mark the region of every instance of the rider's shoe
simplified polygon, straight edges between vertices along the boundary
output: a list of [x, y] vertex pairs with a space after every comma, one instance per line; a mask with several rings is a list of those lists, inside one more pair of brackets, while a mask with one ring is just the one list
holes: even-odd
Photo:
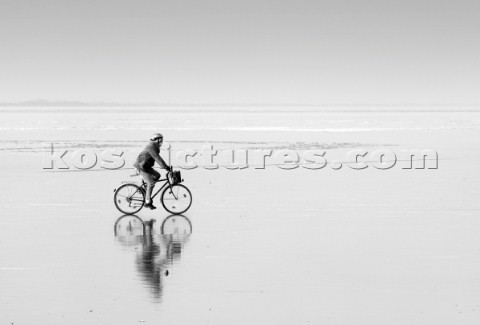
[[157, 208], [150, 202], [151, 203], [147, 203], [143, 206], [147, 208], [148, 208], [152, 210], [156, 209]]

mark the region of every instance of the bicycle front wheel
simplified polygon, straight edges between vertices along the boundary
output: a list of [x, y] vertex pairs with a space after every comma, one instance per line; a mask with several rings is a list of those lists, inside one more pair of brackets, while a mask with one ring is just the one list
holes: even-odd
[[167, 187], [163, 192], [161, 198], [161, 202], [164, 208], [169, 212], [173, 214], [181, 214], [188, 210], [192, 203], [192, 197], [191, 193], [187, 187], [181, 184], [178, 184]]
[[145, 201], [145, 197], [143, 189], [134, 184], [124, 184], [118, 188], [115, 192], [114, 197], [114, 203], [118, 210], [125, 214], [134, 214], [141, 210], [143, 206]]

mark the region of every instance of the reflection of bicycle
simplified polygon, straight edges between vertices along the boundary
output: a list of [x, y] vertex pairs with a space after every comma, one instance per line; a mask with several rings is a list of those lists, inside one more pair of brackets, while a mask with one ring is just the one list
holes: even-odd
[[[181, 184], [182, 180], [179, 171], [168, 171], [166, 178], [157, 180], [156, 182], [163, 182], [163, 185], [151, 196], [152, 201], [161, 191], [160, 200], [163, 207], [169, 212], [173, 214], [179, 214], [183, 213], [189, 209], [192, 203], [192, 196], [190, 190], [185, 186]], [[115, 190], [114, 199], [115, 205], [120, 212], [127, 214], [134, 214], [141, 210], [145, 203], [146, 183], [142, 178], [142, 183], [140, 186], [133, 183], [125, 183]]]

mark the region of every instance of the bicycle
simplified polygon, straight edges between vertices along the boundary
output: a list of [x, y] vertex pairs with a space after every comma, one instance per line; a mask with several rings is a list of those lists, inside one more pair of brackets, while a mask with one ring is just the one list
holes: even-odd
[[[184, 185], [179, 183], [183, 182], [179, 171], [169, 171], [166, 176], [166, 178], [157, 180], [155, 184], [161, 182], [165, 182], [151, 197], [152, 201], [161, 192], [160, 200], [164, 209], [173, 214], [181, 214], [187, 211], [190, 207], [192, 203], [192, 196], [190, 190]], [[141, 210], [145, 203], [145, 196], [147, 185], [142, 178], [142, 183], [140, 186], [131, 182], [124, 182], [124, 184], [114, 190], [114, 202], [117, 209], [123, 213], [129, 215], [134, 214]], [[132, 176], [140, 176], [137, 170], [137, 174]]]

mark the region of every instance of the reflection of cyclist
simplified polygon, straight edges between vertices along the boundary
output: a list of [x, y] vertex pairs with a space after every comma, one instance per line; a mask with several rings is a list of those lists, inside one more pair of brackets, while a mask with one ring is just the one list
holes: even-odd
[[159, 133], [155, 133], [150, 139], [150, 141], [142, 151], [137, 158], [133, 166], [138, 169], [139, 173], [147, 184], [147, 189], [145, 197], [145, 207], [152, 209], [156, 208], [151, 201], [151, 193], [155, 183], [160, 177], [160, 175], [153, 167], [156, 161], [159, 166], [164, 169], [171, 170], [171, 169], [159, 155], [161, 145], [163, 141], [163, 136]]

